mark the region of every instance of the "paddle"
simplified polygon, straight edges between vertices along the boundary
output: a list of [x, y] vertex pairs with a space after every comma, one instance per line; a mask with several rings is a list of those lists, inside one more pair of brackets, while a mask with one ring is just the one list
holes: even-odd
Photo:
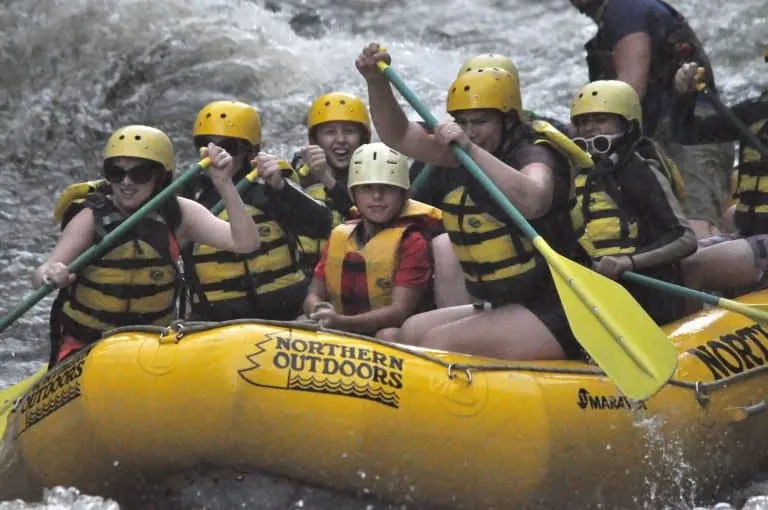
[[[201, 170], [210, 166], [210, 159], [206, 157], [180, 176], [130, 216], [114, 230], [108, 234], [98, 243], [87, 250], [74, 260], [69, 266], [70, 272], [77, 272], [89, 264], [95, 259], [106, 252], [126, 231], [132, 228], [148, 213], [155, 209], [166, 200], [177, 190], [184, 186]], [[57, 288], [54, 284], [44, 284], [31, 294], [19, 305], [0, 320], [0, 333], [4, 330], [27, 311], [48, 294]]]
[[[237, 192], [241, 195], [255, 182], [258, 177], [259, 173], [258, 168], [255, 168], [241, 179], [236, 186]], [[212, 214], [217, 215], [224, 209], [225, 205], [223, 200], [219, 200], [210, 210]]]
[[729, 107], [722, 103], [717, 94], [709, 88], [703, 80], [703, 76], [705, 72], [704, 68], [697, 68], [697, 81], [695, 86], [698, 92], [704, 95], [707, 99], [723, 117], [729, 121], [739, 132], [742, 137], [755, 149], [760, 153], [762, 157], [768, 159], [768, 149], [758, 138], [733, 112]]
[[753, 306], [742, 303], [729, 299], [716, 296], [711, 294], [636, 273], [628, 271], [621, 274], [623, 279], [662, 291], [683, 297], [691, 298], [713, 306], [719, 307], [745, 316], [758, 322], [764, 323], [768, 323], [768, 311], [761, 310]]
[[[677, 353], [675, 347], [656, 324], [621, 285], [556, 253], [517, 210], [465, 151], [455, 144], [451, 144], [451, 150], [465, 168], [477, 179], [532, 242], [547, 262], [573, 333], [585, 349], [625, 395], [634, 399], [645, 399], [657, 392], [673, 374], [677, 363]], [[410, 90], [396, 73], [386, 63], [379, 61], [377, 66], [431, 128], [437, 125], [437, 120]]]

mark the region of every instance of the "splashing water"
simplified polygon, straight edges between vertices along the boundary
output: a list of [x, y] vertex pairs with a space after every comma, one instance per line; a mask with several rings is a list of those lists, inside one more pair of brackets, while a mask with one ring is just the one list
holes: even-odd
[[[0, 143], [3, 148], [0, 181], [0, 315], [8, 312], [31, 290], [28, 273], [45, 259], [58, 235], [50, 219], [56, 195], [68, 184], [98, 177], [103, 142], [115, 128], [130, 123], [147, 123], [168, 131], [175, 142], [181, 169], [196, 160], [191, 141], [191, 124], [200, 106], [215, 99], [236, 98], [256, 105], [264, 117], [264, 150], [288, 157], [306, 138], [305, 116], [312, 98], [331, 90], [344, 90], [365, 96], [365, 87], [352, 62], [367, 41], [379, 40], [393, 53], [393, 66], [438, 117], [443, 116], [445, 92], [465, 56], [490, 50], [511, 55], [519, 66], [526, 107], [564, 119], [572, 95], [587, 79], [581, 46], [595, 28], [562, 0], [479, 0], [415, 1], [395, 0], [235, 1], [213, 0], [50, 0], [46, 2], [7, 0], [0, 12], [0, 128]], [[682, 0], [674, 3], [688, 17], [712, 56], [718, 81], [728, 102], [762, 91], [766, 69], [759, 59], [768, 31], [763, 0], [721, 3], [698, 0]], [[349, 498], [266, 477], [251, 476], [241, 479], [202, 480], [181, 490], [178, 499], [181, 508], [385, 508], [361, 499]], [[48, 297], [2, 334], [0, 345], [0, 388], [33, 373], [48, 357], [48, 313], [53, 297]], [[637, 505], [652, 508], [683, 505], [695, 488], [687, 483], [696, 467], [688, 465], [674, 438], [665, 437], [655, 417], [646, 420], [648, 461], [671, 470], [662, 482], [648, 481], [648, 498]], [[112, 510], [116, 503], [79, 494], [74, 488], [47, 490], [42, 503], [0, 502], [0, 510], [69, 508]], [[764, 477], [746, 490], [746, 510], [768, 509]]]

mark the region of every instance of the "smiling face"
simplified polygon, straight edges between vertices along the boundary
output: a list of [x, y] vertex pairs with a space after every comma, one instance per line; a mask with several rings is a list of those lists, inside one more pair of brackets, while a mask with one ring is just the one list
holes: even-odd
[[471, 141], [490, 153], [494, 153], [499, 147], [503, 130], [503, 116], [500, 111], [489, 109], [479, 109], [475, 110], [470, 110], [458, 111], [453, 114], [455, 121], [467, 135]]
[[395, 218], [402, 208], [405, 200], [406, 193], [404, 189], [392, 185], [384, 184], [362, 184], [352, 188], [352, 195], [356, 206], [362, 217], [369, 222], [375, 225], [380, 225], [388, 223]]
[[139, 158], [129, 157], [116, 157], [106, 161], [104, 167], [105, 176], [111, 185], [115, 205], [122, 210], [130, 212], [139, 208], [151, 197], [155, 187], [165, 171], [159, 164]]
[[360, 125], [354, 122], [342, 121], [334, 121], [321, 124], [317, 126], [314, 135], [317, 145], [325, 151], [327, 162], [334, 170], [347, 170], [353, 153], [363, 142], [363, 131]]

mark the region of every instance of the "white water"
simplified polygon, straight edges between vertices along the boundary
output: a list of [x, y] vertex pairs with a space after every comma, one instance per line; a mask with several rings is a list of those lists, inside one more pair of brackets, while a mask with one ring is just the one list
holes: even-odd
[[[265, 7], [265, 2], [213, 0], [50, 0], [46, 1], [6, 0], [0, 10], [0, 139], [3, 162], [0, 166], [0, 315], [7, 313], [31, 291], [28, 274], [53, 247], [57, 232], [50, 218], [55, 196], [67, 184], [97, 177], [101, 148], [108, 134], [120, 125], [136, 122], [152, 124], [169, 131], [177, 144], [181, 169], [195, 160], [191, 144], [191, 125], [198, 108], [212, 100], [230, 96], [256, 105], [264, 115], [265, 149], [287, 157], [305, 140], [304, 117], [312, 98], [329, 90], [342, 89], [365, 95], [364, 85], [352, 63], [363, 44], [376, 39], [391, 51], [395, 68], [438, 117], [443, 113], [445, 92], [463, 58], [471, 54], [490, 51], [511, 55], [520, 67], [524, 104], [535, 110], [565, 119], [572, 93], [587, 80], [581, 45], [594, 31], [593, 25], [569, 6], [567, 0], [485, 1], [330, 0], [279, 2], [279, 13]], [[762, 63], [762, 46], [768, 39], [768, 8], [764, 0], [729, 2], [682, 0], [675, 3], [688, 17], [712, 56], [718, 81], [727, 101], [739, 100], [764, 89], [767, 65]], [[180, 507], [191, 508], [373, 508], [370, 503], [265, 478], [217, 485], [202, 483], [181, 493]], [[33, 373], [47, 358], [48, 297], [3, 334], [0, 341], [0, 388]], [[637, 504], [647, 508], [678, 507], [687, 492], [686, 473], [693, 468], [681, 461], [667, 488], [648, 487], [648, 499]], [[56, 489], [43, 504], [0, 503], [0, 510], [23, 508], [113, 509], [114, 504]], [[322, 24], [297, 29], [316, 33], [319, 38], [296, 35], [289, 22], [296, 14], [314, 9]], [[765, 496], [755, 496], [744, 508], [768, 508]], [[745, 488], [748, 494], [768, 494], [760, 481]], [[670, 501], [656, 499], [659, 493], [674, 494]]]

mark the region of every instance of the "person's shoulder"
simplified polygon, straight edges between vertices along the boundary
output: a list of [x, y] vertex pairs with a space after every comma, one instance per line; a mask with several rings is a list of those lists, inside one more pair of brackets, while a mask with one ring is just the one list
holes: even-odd
[[427, 256], [429, 252], [429, 243], [426, 232], [419, 228], [408, 228], [404, 234], [400, 246], [400, 252], [412, 256], [417, 256], [422, 252]]

